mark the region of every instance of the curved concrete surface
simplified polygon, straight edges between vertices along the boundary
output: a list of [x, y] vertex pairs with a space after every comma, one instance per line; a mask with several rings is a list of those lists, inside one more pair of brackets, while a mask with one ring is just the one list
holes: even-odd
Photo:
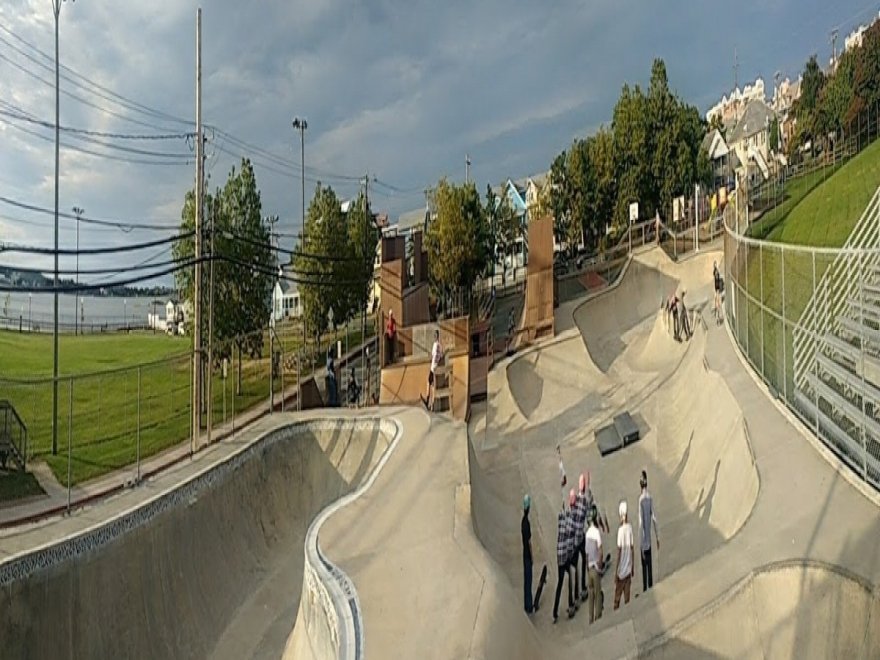
[[[27, 569], [28, 554], [17, 560], [19, 579], [6, 579], [0, 595], [0, 655], [11, 657], [83, 658], [88, 657], [279, 657], [293, 628], [299, 602], [303, 572], [303, 542], [308, 525], [316, 513], [354, 488], [371, 472], [391, 441], [377, 423], [314, 421], [273, 430], [239, 452], [124, 516], [119, 530], [109, 525], [89, 533], [84, 549], [75, 547], [76, 540], [62, 542], [50, 568], [39, 567], [47, 559], [37, 557]], [[79, 555], [65, 561], [64, 554]]]
[[722, 657], [757, 658], [876, 658], [880, 652], [880, 595], [863, 581], [836, 568], [813, 563], [784, 562], [757, 569], [720, 599], [708, 606], [659, 641], [646, 656], [659, 659], [680, 659]]

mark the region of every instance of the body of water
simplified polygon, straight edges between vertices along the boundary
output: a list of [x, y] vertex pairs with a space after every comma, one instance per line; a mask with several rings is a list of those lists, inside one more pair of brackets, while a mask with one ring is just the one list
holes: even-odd
[[[60, 294], [59, 299], [59, 325], [64, 332], [73, 331], [77, 325], [82, 325], [85, 332], [126, 327], [142, 327], [147, 324], [148, 314], [154, 312], [164, 319], [166, 298], [135, 297], [131, 298], [113, 297], [102, 297], [86, 295]], [[18, 330], [20, 323], [25, 331], [30, 328], [36, 331], [51, 332], [53, 324], [53, 293], [12, 293], [6, 294], [0, 293], [0, 326]]]

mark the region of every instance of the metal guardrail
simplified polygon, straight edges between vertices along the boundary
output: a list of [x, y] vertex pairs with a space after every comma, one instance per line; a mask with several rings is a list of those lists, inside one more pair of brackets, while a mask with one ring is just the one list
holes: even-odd
[[26, 468], [27, 444], [28, 433], [26, 425], [8, 400], [0, 400], [0, 466], [5, 467], [10, 457], [22, 471]]

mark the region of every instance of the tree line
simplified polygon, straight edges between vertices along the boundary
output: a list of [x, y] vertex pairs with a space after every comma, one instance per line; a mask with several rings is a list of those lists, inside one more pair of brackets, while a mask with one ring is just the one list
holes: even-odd
[[550, 207], [554, 217], [554, 230], [558, 242], [572, 251], [581, 242], [589, 252], [602, 246], [607, 234], [615, 235], [622, 232], [629, 221], [629, 205], [638, 201], [640, 218], [651, 218], [657, 212], [666, 217], [676, 196], [691, 194], [695, 184], [709, 185], [712, 180], [712, 170], [707, 153], [699, 148], [707, 128], [696, 107], [686, 103], [669, 88], [666, 66], [662, 59], [654, 59], [648, 90], [625, 84], [614, 108], [610, 127], [602, 126], [594, 135], [576, 139], [553, 160], [550, 172]]
[[880, 102], [880, 20], [864, 31], [861, 46], [845, 51], [839, 58], [835, 69], [827, 74], [821, 70], [815, 54], [806, 62], [801, 80], [800, 95], [791, 108], [796, 120], [794, 136], [787, 145], [787, 156], [794, 159], [808, 143], [815, 154], [816, 149], [833, 147], [834, 142], [858, 130], [861, 115], [868, 111], [876, 111]]
[[[288, 272], [280, 271], [277, 253], [272, 244], [272, 228], [278, 218], [263, 215], [261, 198], [252, 163], [243, 158], [239, 169], [232, 168], [224, 187], [205, 194], [203, 254], [213, 253], [214, 261], [204, 263], [202, 269], [202, 309], [207, 310], [209, 271], [213, 266], [213, 332], [215, 343], [214, 358], [218, 363], [230, 355], [233, 348], [252, 357], [262, 356], [265, 329], [272, 313], [272, 292], [281, 277], [297, 281], [308, 327], [314, 334], [327, 330], [330, 310], [337, 325], [353, 318], [366, 307], [373, 275], [373, 265], [378, 233], [362, 194], [345, 214], [333, 189], [317, 184], [306, 218], [306, 236], [292, 252]], [[175, 275], [177, 288], [183, 298], [192, 302], [194, 296], [195, 268], [179, 269]], [[195, 226], [195, 192], [191, 190], [186, 193], [181, 215], [181, 233], [192, 232]], [[172, 256], [179, 264], [194, 259], [194, 239], [190, 237], [175, 243]], [[208, 314], [201, 315], [203, 337], [208, 331]]]

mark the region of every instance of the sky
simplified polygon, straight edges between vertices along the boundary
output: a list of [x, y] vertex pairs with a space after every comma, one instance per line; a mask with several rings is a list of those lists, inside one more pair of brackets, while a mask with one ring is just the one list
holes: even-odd
[[[466, 154], [478, 189], [547, 170], [552, 159], [574, 139], [607, 124], [623, 83], [647, 85], [653, 57], [665, 59], [671, 88], [703, 112], [734, 86], [734, 52], [741, 86], [761, 75], [771, 95], [774, 71], [795, 79], [811, 53], [826, 61], [831, 57], [830, 30], [839, 28], [838, 49], [849, 31], [877, 15], [880, 4], [853, 0], [743, 0], [739, 2], [569, 0], [547, 3], [502, 1], [348, 0], [202, 0], [202, 120], [209, 125], [206, 169], [215, 188], [244, 155], [253, 157], [265, 215], [279, 215], [278, 232], [292, 235], [301, 228], [300, 135], [290, 126], [294, 117], [305, 117], [306, 203], [319, 179], [345, 198], [355, 196], [368, 173], [372, 208], [393, 217], [424, 204], [424, 189], [443, 177], [464, 181]], [[81, 224], [80, 247], [120, 246], [168, 236], [179, 222], [184, 193], [194, 185], [192, 141], [178, 135], [191, 132], [195, 113], [196, 2], [181, 0], [141, 2], [82, 0], [62, 3], [60, 15], [60, 63], [91, 82], [61, 80], [61, 126], [114, 135], [91, 137], [104, 145], [62, 134], [59, 206], [62, 213], [81, 206], [87, 217], [147, 224], [160, 229], [121, 229]], [[54, 208], [54, 19], [51, 0], [0, 0], [0, 198], [46, 209]], [[0, 202], [0, 240], [52, 247], [53, 216]], [[128, 254], [81, 257], [81, 268], [101, 268], [169, 258], [161, 247]], [[49, 257], [3, 253], [0, 265], [50, 266]], [[60, 247], [76, 247], [76, 220], [61, 217]], [[167, 136], [161, 140], [130, 139], [145, 134]], [[101, 154], [97, 156], [66, 148], [64, 143]], [[74, 267], [72, 258], [64, 257], [60, 267]]]

